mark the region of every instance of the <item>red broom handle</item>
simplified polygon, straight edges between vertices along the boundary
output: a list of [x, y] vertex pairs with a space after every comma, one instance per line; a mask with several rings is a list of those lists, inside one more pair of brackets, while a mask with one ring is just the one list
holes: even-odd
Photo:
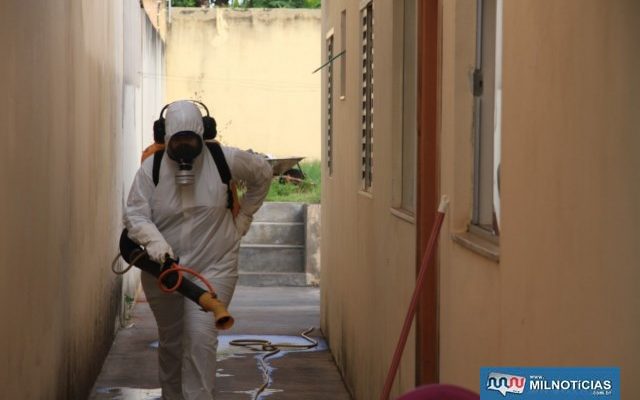
[[386, 379], [380, 400], [388, 400], [389, 396], [408, 336], [416, 310], [419, 297], [422, 290], [427, 269], [428, 264], [433, 255], [435, 246], [448, 206], [448, 200], [447, 196], [442, 196], [427, 247], [423, 256], [420, 269], [410, 304], [404, 322], [402, 329]]

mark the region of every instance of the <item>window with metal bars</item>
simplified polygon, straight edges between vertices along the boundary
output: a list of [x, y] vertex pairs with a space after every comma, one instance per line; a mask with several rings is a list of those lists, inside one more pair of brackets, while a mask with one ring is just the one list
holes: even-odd
[[372, 186], [373, 178], [373, 111], [374, 92], [373, 88], [374, 82], [373, 76], [374, 66], [374, 38], [373, 27], [374, 23], [373, 6], [373, 0], [364, 3], [361, 9], [362, 69], [362, 117], [361, 160], [361, 173], [362, 189], [366, 191], [370, 191]]
[[[327, 68], [327, 84], [326, 88], [327, 92], [327, 106], [326, 137], [326, 152], [327, 166], [330, 177], [333, 169], [333, 89], [333, 62], [330, 62]], [[334, 37], [331, 33], [326, 40], [327, 59], [332, 61], [334, 50]]]

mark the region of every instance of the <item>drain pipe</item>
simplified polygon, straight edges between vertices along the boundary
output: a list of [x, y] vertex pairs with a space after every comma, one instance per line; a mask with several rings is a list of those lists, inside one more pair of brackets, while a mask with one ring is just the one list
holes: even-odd
[[426, 276], [427, 266], [433, 255], [436, 242], [448, 207], [449, 199], [445, 194], [441, 199], [432, 230], [423, 258], [412, 297], [395, 351], [384, 385], [380, 400], [388, 400], [391, 389], [401, 358], [408, 336], [416, 310], [419, 297], [422, 290], [424, 281]]

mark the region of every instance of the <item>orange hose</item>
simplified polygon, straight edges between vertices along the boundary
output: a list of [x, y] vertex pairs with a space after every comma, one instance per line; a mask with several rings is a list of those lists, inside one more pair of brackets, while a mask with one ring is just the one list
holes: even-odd
[[[200, 280], [207, 288], [210, 293], [216, 298], [215, 292], [212, 286], [204, 276], [193, 270], [179, 265], [175, 262], [170, 268], [161, 273], [158, 277], [158, 285], [161, 290], [166, 293], [172, 293], [176, 291], [182, 282], [183, 276], [182, 272], [188, 273], [194, 276]], [[165, 277], [171, 273], [178, 273], [178, 278], [177, 283], [171, 288], [166, 287], [162, 282]]]

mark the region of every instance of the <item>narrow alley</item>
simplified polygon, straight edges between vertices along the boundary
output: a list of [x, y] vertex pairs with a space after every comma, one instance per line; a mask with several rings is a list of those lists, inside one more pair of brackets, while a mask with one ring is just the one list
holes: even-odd
[[0, 400], [640, 400], [640, 188], [640, 0], [0, 0], [0, 188]]
[[[235, 327], [219, 335], [216, 399], [225, 400], [270, 399], [346, 400], [350, 399], [326, 343], [319, 329], [319, 289], [311, 287], [260, 287], [238, 286], [230, 311], [236, 320]], [[124, 329], [120, 330], [92, 391], [91, 400], [151, 400], [160, 398], [157, 365], [157, 328], [143, 296], [135, 306], [132, 318]], [[274, 344], [283, 343], [303, 346], [309, 344], [299, 333], [313, 327], [309, 336], [318, 342], [318, 346], [307, 350], [297, 350], [283, 347], [280, 353], [261, 360], [273, 350], [257, 351], [230, 345], [229, 341], [241, 339], [267, 340]], [[266, 382], [263, 392], [257, 393]]]

